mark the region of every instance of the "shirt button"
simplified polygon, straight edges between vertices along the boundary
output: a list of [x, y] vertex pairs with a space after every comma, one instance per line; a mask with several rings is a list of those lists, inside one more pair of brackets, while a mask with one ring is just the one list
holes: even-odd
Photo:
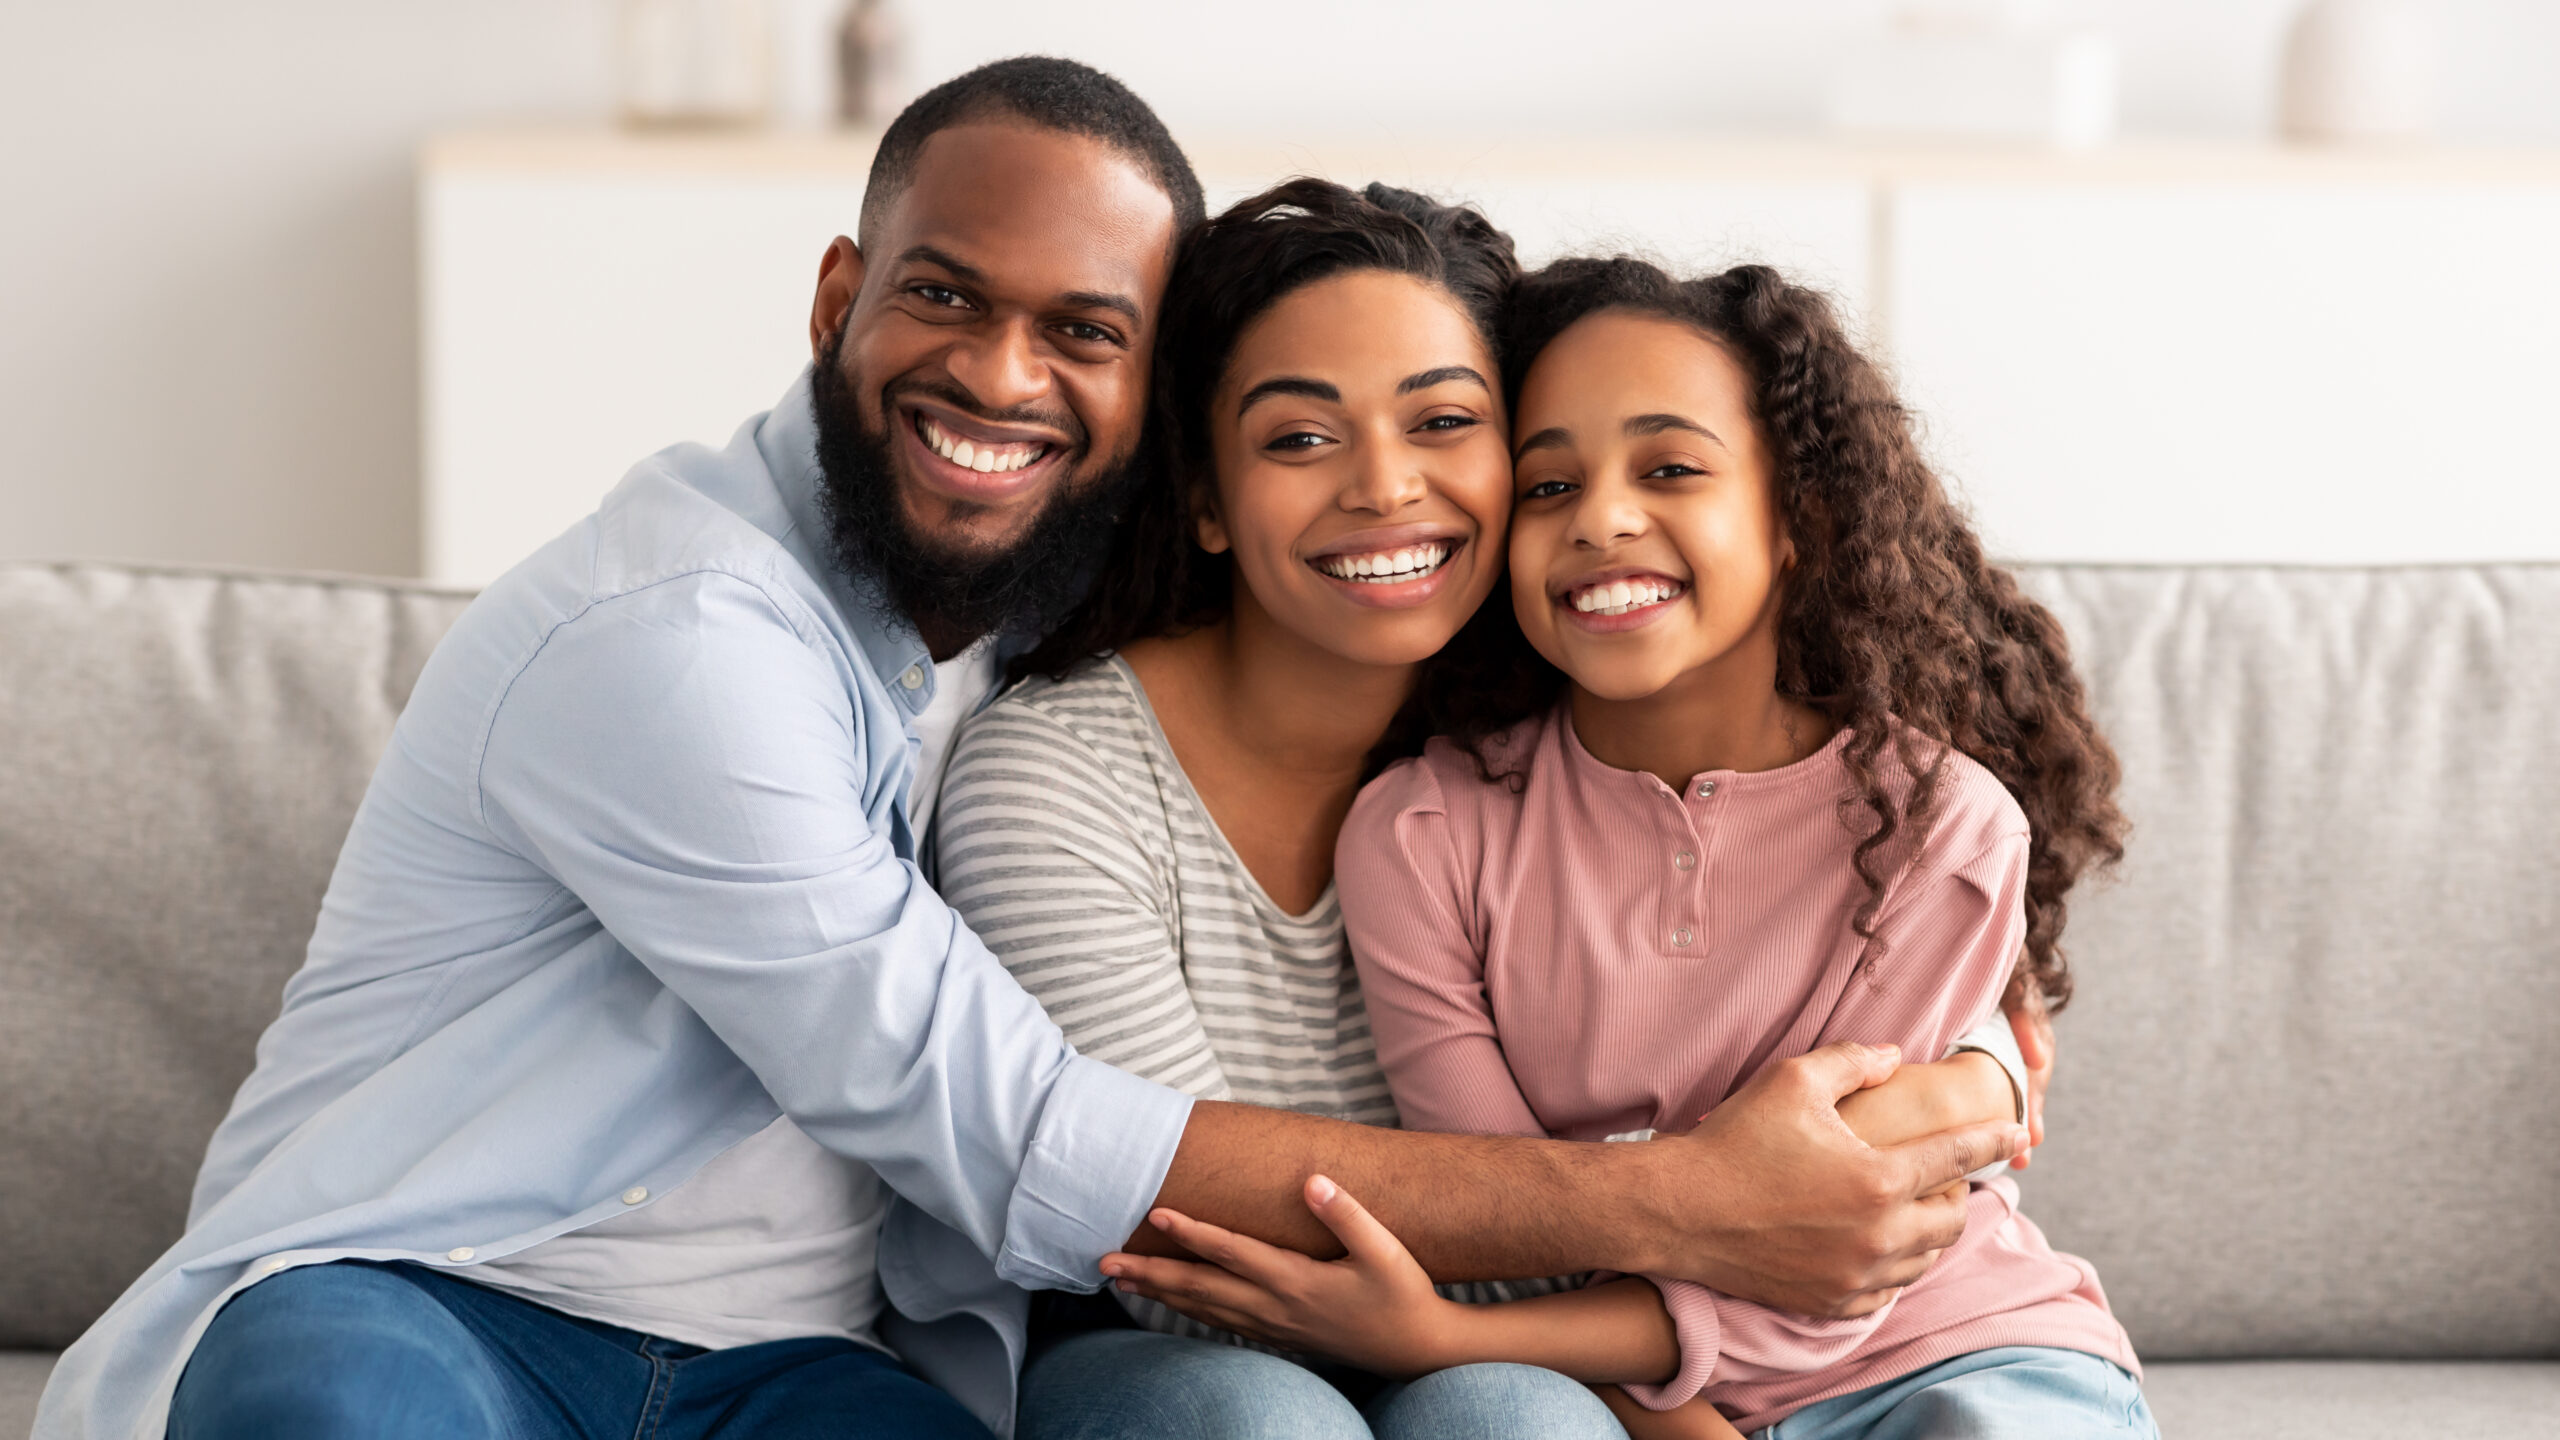
[[899, 683], [905, 688], [911, 691], [921, 689], [925, 681], [925, 676], [920, 666], [911, 665], [899, 678]]
[[454, 1263], [465, 1263], [473, 1260], [476, 1256], [476, 1250], [469, 1246], [459, 1246], [448, 1251], [445, 1258]]
[[1684, 947], [1690, 945], [1694, 939], [1694, 932], [1688, 927], [1681, 927], [1674, 931], [1672, 939], [1675, 945]]
[[649, 1192], [646, 1187], [634, 1186], [621, 1193], [619, 1198], [624, 1205], [636, 1205], [648, 1200]]
[[1688, 871], [1694, 869], [1696, 864], [1696, 858], [1693, 852], [1684, 850], [1675, 854], [1674, 863], [1676, 868], [1683, 871]]
[[1699, 780], [1695, 786], [1695, 794], [1698, 799], [1712, 798], [1717, 789], [1717, 783], [1711, 780]]

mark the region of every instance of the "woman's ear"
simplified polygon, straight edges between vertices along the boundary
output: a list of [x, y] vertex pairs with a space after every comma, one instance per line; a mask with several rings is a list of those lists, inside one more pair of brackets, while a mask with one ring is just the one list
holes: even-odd
[[1190, 490], [1190, 509], [1193, 520], [1195, 538], [1201, 549], [1210, 554], [1227, 553], [1232, 543], [1219, 514], [1214, 487], [1204, 483], [1195, 483]]

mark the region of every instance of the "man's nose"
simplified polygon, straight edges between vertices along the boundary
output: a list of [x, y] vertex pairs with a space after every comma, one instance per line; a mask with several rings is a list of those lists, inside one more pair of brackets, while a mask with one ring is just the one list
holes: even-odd
[[999, 412], [1044, 398], [1049, 392], [1051, 376], [1040, 358], [1029, 321], [1017, 321], [991, 325], [960, 339], [946, 358], [945, 369], [985, 410]]

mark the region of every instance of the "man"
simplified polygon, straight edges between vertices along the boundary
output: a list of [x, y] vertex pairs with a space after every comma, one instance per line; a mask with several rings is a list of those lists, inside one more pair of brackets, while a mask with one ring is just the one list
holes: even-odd
[[1002, 647], [1071, 598], [1111, 524], [1138, 446], [1154, 317], [1176, 238], [1202, 211], [1197, 180], [1153, 113], [1113, 80], [1067, 61], [1023, 59], [985, 67], [926, 94], [883, 137], [854, 241], [835, 240], [819, 270], [811, 372], [721, 451], [681, 446], [637, 466], [596, 513], [488, 589], [428, 663], [351, 830], [303, 968], [204, 1164], [186, 1234], [60, 1362], [38, 1423], [39, 1436], [958, 1434], [1009, 1427], [1027, 1287], [1092, 1288], [1156, 1202], [1317, 1254], [1330, 1238], [1297, 1197], [1319, 1169], [1365, 1200], [1436, 1274], [1461, 1279], [1603, 1267], [1677, 1275], [1817, 1314], [1872, 1306], [1961, 1230], [1961, 1209], [1925, 1194], [2024, 1142], [2000, 1126], [1883, 1153], [1856, 1144], [1830, 1104], [1891, 1070], [1891, 1057], [1839, 1050], [1782, 1067], [1686, 1141], [1604, 1147], [1386, 1132], [1184, 1097], [1079, 1057], [922, 879], [917, 844], [953, 729], [990, 692]]

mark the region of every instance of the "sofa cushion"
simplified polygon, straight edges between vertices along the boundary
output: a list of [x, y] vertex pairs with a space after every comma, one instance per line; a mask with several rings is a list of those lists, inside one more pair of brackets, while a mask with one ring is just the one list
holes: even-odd
[[56, 1358], [50, 1352], [0, 1351], [0, 1437], [24, 1436], [32, 1430], [38, 1401]]
[[2148, 1366], [2144, 1389], [2162, 1434], [2182, 1440], [2398, 1440], [2411, 1436], [2527, 1436], [2560, 1431], [2560, 1362], [2497, 1363], [2280, 1361], [2174, 1363]]
[[2124, 804], [2135, 826], [2120, 882], [2076, 896], [2065, 944], [2081, 985], [2065, 1016], [2047, 1149], [2023, 1178], [2025, 1207], [2058, 1246], [2088, 1257], [2144, 1356], [2560, 1356], [2560, 1090], [2549, 1073], [2560, 1043], [2560, 565], [2365, 569], [2048, 567], [2026, 576], [2068, 627], [2099, 712], [2126, 764]]
[[204, 1144], [252, 1062], [253, 1049], [306, 945], [337, 850], [381, 748], [426, 655], [468, 597], [399, 584], [150, 571], [87, 565], [0, 565], [0, 576], [0, 986], [0, 1126], [11, 1156], [0, 1168], [0, 1226], [11, 1260], [0, 1294], [0, 1347], [66, 1345], [178, 1235]]

